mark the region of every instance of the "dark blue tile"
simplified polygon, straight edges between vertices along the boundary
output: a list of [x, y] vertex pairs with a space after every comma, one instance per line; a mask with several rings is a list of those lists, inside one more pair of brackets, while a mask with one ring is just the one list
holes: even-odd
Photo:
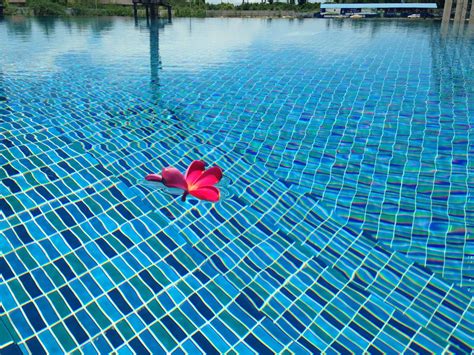
[[34, 329], [38, 332], [45, 328], [46, 326], [45, 322], [43, 320], [38, 310], [33, 302], [28, 302], [30, 303], [25, 304], [22, 308], [27, 318], [30, 322]]
[[145, 307], [143, 307], [136, 313], [142, 318], [145, 323], [149, 325], [149, 324], [153, 323], [156, 319], [152, 313]]
[[140, 340], [138, 337], [136, 337], [129, 342], [129, 344], [136, 354], [142, 355], [146, 354], [150, 354], [150, 352], [144, 345]]
[[199, 331], [197, 331], [192, 337], [192, 338], [199, 346], [204, 352], [206, 354], [219, 355], [220, 353], [204, 335]]
[[106, 331], [105, 335], [110, 342], [113, 346], [115, 348], [117, 348], [124, 343], [124, 341], [117, 331], [113, 328], [110, 328], [110, 329]]
[[108, 294], [111, 299], [123, 314], [128, 314], [132, 312], [132, 309], [118, 289], [114, 289], [110, 291], [109, 290]]
[[139, 273], [140, 278], [156, 293], [160, 292], [163, 288], [160, 284], [156, 281], [148, 270], [144, 270]]
[[80, 308], [82, 305], [81, 303], [74, 293], [68, 285], [66, 285], [60, 288], [59, 289], [60, 293], [62, 294], [67, 303], [71, 308], [74, 311]]
[[61, 258], [54, 261], [54, 264], [60, 271], [68, 281], [69, 281], [77, 276], [75, 274], [73, 271], [66, 261], [62, 258]]
[[75, 316], [71, 316], [67, 318], [64, 321], [67, 327], [76, 340], [78, 344], [82, 344], [88, 340], [89, 336], [85, 331], [81, 325], [80, 325]]
[[46, 355], [47, 353], [44, 348], [42, 344], [38, 339], [37, 337], [33, 337], [26, 341], [26, 345], [31, 353], [37, 355], [35, 354], [42, 355]]
[[0, 257], [0, 273], [4, 279], [4, 280], [8, 280], [13, 277], [14, 277], [14, 274], [9, 265], [7, 261], [4, 257]]
[[16, 234], [24, 244], [26, 244], [32, 242], [33, 240], [29, 233], [23, 225], [19, 225], [14, 227], [14, 230]]
[[186, 338], [186, 334], [176, 322], [169, 316], [166, 316], [161, 319], [161, 321], [169, 332], [173, 335], [178, 342], [180, 342]]
[[205, 319], [210, 320], [214, 317], [214, 313], [203, 301], [198, 295], [194, 294], [188, 298], [190, 301], [194, 306]]
[[28, 273], [19, 277], [19, 278], [22, 283], [24, 287], [30, 295], [33, 298], [37, 297], [42, 294], [41, 290], [38, 287], [32, 276]]
[[270, 349], [254, 335], [251, 333], [244, 338], [245, 342], [249, 345], [259, 354], [274, 354], [274, 352]]

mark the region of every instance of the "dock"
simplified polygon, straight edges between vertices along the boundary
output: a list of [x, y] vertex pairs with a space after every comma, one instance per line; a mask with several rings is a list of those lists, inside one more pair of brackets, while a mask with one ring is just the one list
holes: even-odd
[[133, 7], [134, 17], [137, 18], [138, 9], [138, 5], [141, 5], [145, 7], [146, 16], [147, 20], [151, 19], [155, 19], [159, 17], [159, 7], [161, 6], [167, 9], [168, 20], [171, 21], [172, 13], [172, 9], [171, 5], [164, 0], [133, 0]]

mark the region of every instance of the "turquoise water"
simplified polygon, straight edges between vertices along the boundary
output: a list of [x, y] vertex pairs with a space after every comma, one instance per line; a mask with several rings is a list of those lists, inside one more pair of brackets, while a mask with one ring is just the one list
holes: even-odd
[[[136, 23], [131, 19], [41, 19], [7, 18], [0, 22], [0, 158], [1, 307], [0, 340], [4, 351], [105, 353], [222, 352], [372, 352], [471, 351], [474, 205], [473, 197], [474, 45], [469, 33], [443, 35], [438, 22], [229, 19], [176, 19], [171, 25]], [[196, 158], [223, 167], [225, 178], [222, 202], [212, 204], [190, 199], [184, 204], [180, 198], [144, 182], [144, 176], [171, 165], [184, 169]]]

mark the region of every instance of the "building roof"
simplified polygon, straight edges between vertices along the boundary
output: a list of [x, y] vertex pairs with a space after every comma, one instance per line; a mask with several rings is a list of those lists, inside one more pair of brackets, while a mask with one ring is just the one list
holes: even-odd
[[322, 9], [353, 9], [357, 8], [372, 9], [382, 9], [399, 8], [410, 9], [414, 8], [419, 9], [433, 9], [437, 8], [437, 3], [345, 3], [341, 4], [331, 3], [324, 3], [320, 5]]

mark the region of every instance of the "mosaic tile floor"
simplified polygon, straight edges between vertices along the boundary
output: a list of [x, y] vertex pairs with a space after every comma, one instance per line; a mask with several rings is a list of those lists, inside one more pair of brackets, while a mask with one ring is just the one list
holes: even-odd
[[[390, 353], [469, 353], [473, 348], [473, 160], [474, 88], [473, 43], [469, 37], [441, 37], [437, 22], [362, 22], [217, 19], [183, 20], [151, 29], [127, 19], [36, 19], [8, 18], [0, 22], [0, 198], [1, 272], [0, 353], [165, 353], [315, 353], [319, 352]], [[223, 167], [227, 180], [222, 201], [215, 205], [190, 199], [187, 203], [142, 181], [144, 175], [172, 164], [183, 170], [197, 157]]]

